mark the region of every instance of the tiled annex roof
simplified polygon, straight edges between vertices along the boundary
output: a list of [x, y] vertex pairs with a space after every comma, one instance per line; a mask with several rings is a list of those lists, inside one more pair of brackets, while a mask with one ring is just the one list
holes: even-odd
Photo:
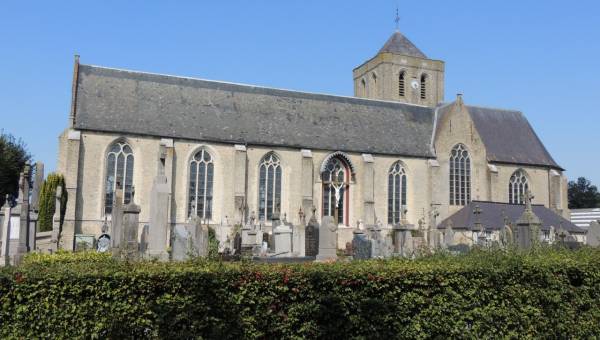
[[[466, 229], [470, 230], [474, 228], [477, 218], [473, 212], [478, 205], [482, 212], [479, 216], [479, 220], [485, 229], [498, 230], [502, 228], [505, 224], [504, 219], [506, 218], [514, 224], [521, 216], [525, 209], [525, 205], [517, 205], [505, 203], [478, 201], [472, 201], [463, 208], [443, 221], [438, 225], [438, 229], [445, 229], [451, 220], [453, 229]], [[549, 230], [552, 225], [557, 231], [561, 226], [567, 231], [571, 233], [585, 233], [585, 230], [578, 227], [563, 217], [558, 215], [551, 210], [542, 205], [532, 205], [533, 213], [539, 217], [542, 222], [542, 230]]]
[[[300, 92], [116, 69], [79, 64], [76, 87], [74, 129], [215, 142], [379, 154], [428, 158], [435, 157], [430, 144], [434, 127], [435, 108], [385, 101]], [[517, 112], [467, 106], [488, 151], [490, 161], [558, 167], [522, 114]], [[439, 109], [441, 115], [446, 110]]]

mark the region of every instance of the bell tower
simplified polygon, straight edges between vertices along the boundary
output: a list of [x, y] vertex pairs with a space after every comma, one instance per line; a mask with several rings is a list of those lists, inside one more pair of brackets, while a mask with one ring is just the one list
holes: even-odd
[[433, 107], [444, 100], [444, 61], [430, 59], [400, 32], [396, 30], [375, 56], [353, 70], [354, 92], [356, 97], [382, 100], [386, 100]]

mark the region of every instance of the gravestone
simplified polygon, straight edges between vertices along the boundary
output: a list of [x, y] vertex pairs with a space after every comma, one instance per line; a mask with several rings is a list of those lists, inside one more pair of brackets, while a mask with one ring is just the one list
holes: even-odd
[[367, 237], [360, 229], [359, 229], [353, 232], [352, 249], [353, 247], [353, 259], [358, 260], [365, 260], [371, 258], [371, 241]]
[[21, 172], [19, 182], [19, 195], [17, 201], [17, 205], [12, 208], [10, 237], [8, 242], [9, 248], [10, 264], [15, 265], [20, 263], [22, 259], [28, 251], [30, 244], [35, 249], [33, 243], [27, 235], [31, 233], [29, 219], [29, 191], [30, 165], [26, 164], [24, 170]]
[[317, 221], [313, 211], [313, 214], [305, 230], [305, 256], [317, 256], [319, 247], [319, 225]]
[[156, 258], [160, 260], [168, 260], [167, 246], [168, 247], [167, 237], [169, 225], [168, 221], [170, 189], [167, 178], [164, 174], [160, 174], [155, 177], [150, 196], [149, 225], [147, 236], [147, 256], [150, 258]]
[[10, 224], [11, 220], [12, 208], [9, 202], [9, 195], [6, 195], [5, 205], [2, 208], [3, 214], [2, 225], [0, 225], [0, 266], [7, 266], [9, 263], [9, 242], [11, 226]]
[[454, 245], [455, 244], [454, 237], [454, 232], [451, 225], [449, 224], [447, 224], [447, 225], [444, 232], [444, 247], [446, 247], [446, 248]]
[[374, 258], [382, 258], [384, 254], [383, 246], [384, 247], [380, 226], [376, 224], [367, 227], [370, 237], [372, 250], [371, 251], [371, 256]]
[[110, 249], [110, 235], [104, 233], [99, 236], [97, 243], [97, 252], [104, 253], [109, 251]]
[[60, 241], [60, 232], [61, 224], [60, 226], [61, 218], [61, 209], [62, 211], [61, 203], [61, 199], [63, 194], [63, 190], [62, 186], [57, 186], [56, 190], [55, 199], [55, 211], [52, 220], [51, 242], [50, 247], [50, 251], [54, 252], [58, 250], [58, 245]]
[[274, 243], [274, 248], [275, 256], [290, 256], [292, 248], [292, 229], [288, 225], [284, 224], [285, 225], [280, 225], [276, 227], [273, 231]]
[[193, 228], [191, 233], [192, 241], [191, 245], [190, 252], [193, 256], [203, 257], [207, 257], [208, 255], [209, 242], [208, 235], [208, 226], [201, 224], [199, 219], [196, 219], [191, 227]]
[[586, 237], [586, 244], [593, 247], [597, 247], [600, 246], [600, 224], [598, 221], [594, 221], [590, 223]]
[[319, 248], [316, 260], [320, 261], [337, 260], [337, 228], [338, 226], [333, 217], [329, 216], [325, 216], [322, 221], [322, 225], [319, 229]]
[[149, 224], [144, 224], [142, 228], [141, 234], [140, 237], [139, 250], [140, 252], [144, 257], [148, 256], [149, 236]]
[[306, 227], [303, 225], [299, 225], [292, 228], [292, 251], [295, 256], [299, 256], [304, 257], [305, 255], [305, 247]]
[[502, 228], [500, 232], [500, 242], [502, 246], [507, 247], [512, 245], [514, 241], [514, 237], [511, 225], [507, 224], [502, 227]]
[[266, 255], [269, 251], [269, 247], [270, 243], [269, 239], [269, 235], [267, 232], [263, 232], [262, 234], [261, 241], [262, 239], [261, 246], [261, 256], [266, 256]]
[[233, 241], [233, 254], [235, 255], [239, 255], [241, 254], [242, 246], [242, 240], [241, 236], [239, 232], [236, 232]]
[[190, 233], [188, 229], [185, 224], [176, 224], [173, 228], [172, 236], [172, 240], [171, 255], [173, 261], [184, 261], [188, 259], [188, 245], [190, 237]]
[[540, 241], [541, 221], [533, 212], [531, 204], [533, 197], [528, 189], [525, 195], [525, 210], [519, 219], [516, 224], [515, 243], [519, 249], [527, 249], [538, 246]]
[[410, 230], [405, 230], [403, 233], [402, 241], [401, 252], [400, 252], [403, 257], [412, 257], [414, 254], [414, 241], [412, 235], [412, 231]]
[[134, 194], [132, 193], [131, 202], [124, 207], [123, 212], [123, 241], [121, 245], [121, 252], [126, 260], [136, 260], [139, 256], [139, 246], [138, 237], [139, 221], [140, 207], [133, 202]]
[[208, 256], [208, 226], [202, 224], [200, 219], [195, 217], [185, 224], [179, 224], [174, 228], [172, 245], [172, 259], [175, 261], [183, 261], [199, 257], [204, 257]]
[[115, 191], [111, 213], [111, 231], [112, 251], [114, 256], [118, 257], [119, 255], [121, 245], [123, 238], [123, 192], [122, 188], [118, 187]]
[[31, 197], [31, 210], [35, 211], [35, 212], [39, 211], [39, 202], [41, 187], [43, 183], [44, 179], [44, 163], [38, 161], [35, 165], [35, 175], [33, 179], [33, 185]]

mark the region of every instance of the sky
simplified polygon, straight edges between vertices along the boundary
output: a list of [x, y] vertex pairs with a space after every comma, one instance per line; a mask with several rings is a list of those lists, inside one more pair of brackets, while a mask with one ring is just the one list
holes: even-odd
[[399, 29], [430, 58], [446, 61], [445, 100], [452, 101], [457, 93], [463, 93], [466, 104], [522, 110], [549, 151], [571, 179], [583, 176], [600, 186], [599, 109], [596, 103], [600, 96], [600, 0], [557, 1], [510, 0], [492, 1], [321, 0], [221, 1], [6, 1], [0, 3], [0, 129], [24, 140], [34, 159], [45, 163], [47, 173], [56, 167], [59, 134], [66, 128], [70, 106], [74, 54], [81, 54], [81, 63], [143, 71], [347, 96], [353, 94], [352, 69], [373, 56], [395, 30], [395, 12], [399, 6]]

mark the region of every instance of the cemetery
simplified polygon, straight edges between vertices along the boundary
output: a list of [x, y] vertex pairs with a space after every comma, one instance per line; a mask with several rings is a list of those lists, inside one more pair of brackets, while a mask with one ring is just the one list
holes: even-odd
[[[589, 60], [589, 22], [568, 6], [561, 7], [560, 20], [544, 20], [538, 6], [505, 3], [468, 10], [455, 4], [401, 3], [396, 1], [395, 28], [385, 41], [380, 23], [392, 2], [372, 6], [311, 2], [269, 2], [142, 4], [12, 4], [7, 6], [8, 52], [0, 65], [9, 75], [0, 94], [7, 117], [0, 128], [0, 339], [483, 339], [498, 338], [599, 339], [600, 330], [600, 192], [585, 177], [572, 182], [575, 172], [591, 176], [598, 160], [585, 147], [596, 144], [587, 128], [591, 107], [582, 106], [594, 85], [585, 76], [597, 65]], [[405, 35], [404, 30], [430, 42], [440, 42], [424, 51]], [[574, 22], [578, 39], [562, 39], [557, 49], [556, 36], [571, 35], [567, 25]], [[572, 69], [572, 55], [592, 66]], [[327, 74], [345, 70], [346, 85]], [[570, 78], [579, 86], [556, 86]], [[21, 15], [12, 15], [12, 7], [23, 6]], [[531, 109], [531, 117], [514, 106]], [[256, 76], [256, 84], [242, 83]]]
[[[532, 205], [529, 195], [520, 209], [504, 206], [501, 212], [502, 226], [496, 227], [497, 218], [484, 212], [493, 210], [494, 205], [474, 201], [474, 209], [440, 223], [435, 231], [406, 223], [404, 212], [399, 224], [389, 231], [378, 224], [355, 228], [351, 241], [342, 247], [338, 244], [336, 216], [317, 218], [314, 207], [305, 224], [295, 225], [275, 213], [272, 228], [264, 228], [252, 215], [244, 225], [231, 228], [225, 245], [219, 243], [216, 231], [196, 216], [187, 223], [168, 227], [161, 204], [163, 178], [156, 177], [151, 201], [154, 208], [149, 224], [141, 226], [139, 222], [140, 207], [136, 203], [135, 189], [129, 204], [122, 204], [122, 190], [117, 190], [110, 223], [105, 221], [100, 238], [88, 240], [81, 236], [75, 252], [60, 250], [62, 187], [56, 187], [52, 232], [36, 231], [39, 182], [30, 189], [28, 177], [32, 167], [26, 167], [21, 176], [20, 195], [13, 207], [8, 200], [0, 213], [2, 264], [0, 275], [0, 337], [56, 336], [121, 338], [126, 337], [183, 338], [200, 336], [211, 338], [318, 337], [369, 336], [414, 338], [444, 335], [484, 337], [527, 335], [535, 337], [587, 337], [600, 331], [600, 317], [595, 306], [600, 295], [600, 224], [594, 221], [586, 233], [553, 220], [542, 207]], [[549, 226], [537, 216], [536, 212], [559, 227]], [[301, 210], [301, 221], [307, 220]], [[466, 215], [468, 222], [459, 222]]]

